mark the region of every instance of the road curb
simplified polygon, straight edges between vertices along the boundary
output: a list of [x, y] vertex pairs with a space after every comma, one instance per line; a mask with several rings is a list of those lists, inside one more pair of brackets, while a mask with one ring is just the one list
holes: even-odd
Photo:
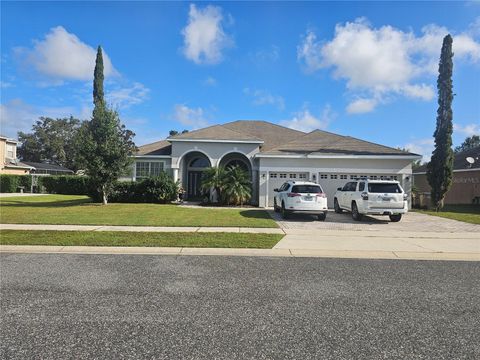
[[480, 261], [480, 253], [429, 252], [391, 251], [362, 251], [340, 250], [317, 250], [283, 249], [241, 249], [219, 248], [199, 248], [177, 247], [114, 247], [92, 246], [48, 246], [26, 245], [0, 245], [0, 253], [5, 253], [30, 254], [34, 253], [53, 254], [99, 254], [151, 255], [202, 256], [243, 256], [309, 258], [336, 258], [359, 259], [398, 260], [421, 260], [444, 261]]

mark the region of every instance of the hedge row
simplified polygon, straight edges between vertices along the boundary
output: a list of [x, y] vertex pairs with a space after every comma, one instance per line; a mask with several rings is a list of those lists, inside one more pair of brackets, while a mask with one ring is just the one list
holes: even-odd
[[[166, 173], [162, 172], [158, 177], [145, 179], [141, 181], [119, 182], [115, 183], [109, 198], [109, 202], [138, 203], [165, 203], [176, 200], [178, 192], [178, 184]], [[38, 178], [37, 192], [41, 190], [46, 193], [72, 195], [88, 195], [95, 201], [101, 201], [100, 195], [87, 176], [42, 176]], [[25, 186], [24, 191], [29, 192], [31, 185], [31, 175], [8, 175], [0, 174], [0, 192], [18, 192], [19, 186]]]
[[0, 174], [0, 192], [5, 193], [14, 193], [19, 191], [19, 187], [24, 187], [24, 192], [29, 192], [31, 188], [31, 176], [27, 175], [18, 175], [4, 174]]

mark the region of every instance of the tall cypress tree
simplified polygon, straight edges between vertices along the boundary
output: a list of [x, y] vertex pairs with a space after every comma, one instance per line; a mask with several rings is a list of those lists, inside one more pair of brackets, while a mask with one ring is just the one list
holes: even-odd
[[427, 170], [427, 178], [431, 188], [431, 196], [432, 204], [438, 212], [442, 208], [445, 195], [450, 188], [452, 183], [454, 154], [452, 148], [452, 137], [453, 125], [452, 121], [453, 115], [452, 111], [453, 91], [452, 79], [453, 67], [452, 37], [448, 34], [443, 40], [439, 66], [439, 74], [437, 82], [438, 94], [438, 106], [436, 122], [436, 129], [434, 133], [435, 145], [431, 160], [428, 165]]
[[104, 73], [103, 58], [101, 46], [98, 46], [97, 51], [96, 62], [94, 71], [93, 94], [93, 101], [95, 106], [102, 104], [104, 104], [104, 90], [103, 86], [104, 80]]
[[78, 144], [78, 158], [96, 191], [95, 197], [100, 197], [105, 206], [108, 201], [108, 197], [116, 180], [126, 172], [131, 162], [131, 157], [136, 149], [135, 145], [133, 141], [134, 133], [121, 124], [118, 113], [107, 106], [104, 97], [103, 83], [104, 79], [102, 50], [99, 45], [97, 54], [93, 85], [93, 96], [94, 108], [91, 120], [85, 123], [80, 130], [80, 134]]

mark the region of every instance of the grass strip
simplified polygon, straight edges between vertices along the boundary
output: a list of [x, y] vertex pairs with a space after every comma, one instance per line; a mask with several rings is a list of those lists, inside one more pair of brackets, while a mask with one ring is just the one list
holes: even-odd
[[124, 246], [165, 247], [192, 247], [215, 248], [248, 248], [271, 249], [284, 235], [278, 234], [221, 233], [199, 233], [171, 232], [167, 233], [135, 232], [102, 232], [80, 231], [60, 231], [0, 230], [0, 245], [44, 245], [67, 246]]
[[480, 224], [480, 205], [445, 205], [442, 211], [436, 212], [432, 210], [414, 210], [414, 211], [425, 214], [456, 220], [474, 224]]

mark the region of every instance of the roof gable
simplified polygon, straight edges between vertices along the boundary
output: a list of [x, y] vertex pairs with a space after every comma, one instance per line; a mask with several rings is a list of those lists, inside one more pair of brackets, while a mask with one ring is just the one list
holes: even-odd
[[136, 155], [171, 155], [171, 143], [166, 140], [163, 140], [144, 145], [139, 147], [137, 152]]

